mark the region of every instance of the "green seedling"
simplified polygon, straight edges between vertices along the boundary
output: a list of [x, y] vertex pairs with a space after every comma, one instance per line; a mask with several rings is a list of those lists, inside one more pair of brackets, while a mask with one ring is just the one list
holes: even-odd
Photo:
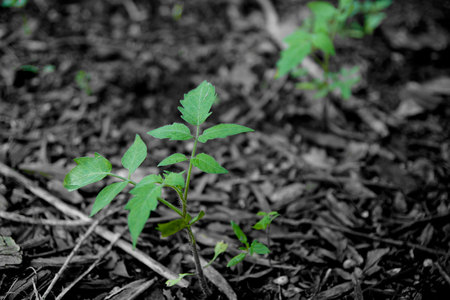
[[243, 261], [246, 257], [248, 255], [252, 256], [254, 253], [262, 255], [270, 253], [270, 251], [268, 247], [262, 243], [258, 242], [257, 240], [253, 240], [251, 244], [248, 242], [248, 238], [239, 226], [231, 220], [231, 225], [233, 230], [235, 234], [239, 240], [244, 246], [239, 248], [242, 252], [235, 256], [228, 262], [227, 267], [231, 267], [236, 265]]
[[[81, 157], [75, 159], [77, 166], [68, 173], [64, 180], [64, 185], [68, 190], [72, 191], [101, 180], [108, 176], [114, 177], [120, 180], [107, 186], [101, 190], [97, 196], [91, 211], [91, 217], [107, 206], [120, 193], [130, 184], [134, 187], [129, 192], [132, 196], [124, 208], [129, 211], [128, 218], [128, 225], [134, 248], [150, 215], [157, 207], [158, 203], [162, 203], [178, 214], [179, 218], [163, 224], [158, 224], [157, 228], [163, 238], [181, 231], [186, 231], [192, 251], [197, 273], [203, 293], [208, 294], [208, 289], [197, 251], [196, 240], [191, 227], [206, 214], [201, 210], [194, 218], [188, 211], [188, 198], [193, 166], [206, 173], [221, 174], [229, 172], [211, 156], [205, 153], [197, 153], [199, 143], [205, 143], [210, 140], [253, 131], [249, 127], [233, 124], [219, 124], [201, 131], [201, 126], [211, 114], [210, 110], [216, 99], [215, 87], [205, 81], [185, 95], [178, 109], [181, 113], [181, 118], [187, 123], [191, 125], [193, 130], [183, 123], [175, 123], [158, 128], [147, 133], [154, 138], [193, 142], [193, 147], [190, 156], [180, 153], [175, 153], [164, 159], [159, 163], [158, 167], [171, 165], [183, 162], [188, 162], [187, 170], [178, 173], [166, 171], [162, 174], [150, 174], [137, 183], [132, 179], [132, 175], [147, 157], [147, 146], [138, 134], [136, 136], [134, 142], [121, 158], [122, 166], [129, 170], [126, 178], [112, 172], [112, 166], [111, 162], [96, 152], [94, 157]], [[175, 191], [178, 197], [180, 208], [163, 198], [162, 189], [170, 189]], [[218, 256], [226, 250], [226, 244], [220, 243], [216, 246], [214, 258], [205, 267], [209, 266]], [[177, 278], [168, 281], [167, 285], [173, 285], [192, 273], [183, 273]]]
[[1, 6], [4, 7], [11, 7], [20, 8], [25, 6], [26, 5], [28, 1], [26, 0], [3, 0]]
[[[334, 44], [336, 35], [347, 36], [355, 38], [359, 38], [372, 33], [386, 16], [382, 11], [391, 4], [391, 0], [370, 1], [360, 2], [353, 0], [339, 0], [338, 7], [333, 6], [330, 2], [318, 1], [310, 2], [306, 4], [312, 13], [311, 17], [307, 18], [299, 29], [284, 39], [288, 47], [281, 52], [281, 56], [277, 63], [277, 71], [276, 78], [289, 74], [295, 77], [302, 77], [309, 73], [305, 70], [298, 67], [306, 57], [310, 56], [322, 69], [324, 75], [321, 79], [305, 81], [296, 85], [299, 89], [316, 91], [315, 98], [325, 98], [331, 91], [339, 90], [343, 100], [351, 97], [351, 89], [360, 79], [357, 74], [358, 68], [347, 69], [343, 68], [336, 72], [330, 71], [330, 58], [336, 55]], [[363, 25], [356, 20], [358, 16], [363, 16]], [[324, 118], [326, 118], [326, 101], [324, 107]]]
[[[21, 70], [27, 72], [35, 73], [36, 74], [40, 72], [40, 68], [38, 66], [30, 65], [23, 65], [18, 68]], [[55, 67], [52, 65], [45, 65], [42, 69], [41, 73], [46, 74], [51, 73], [55, 71]]]
[[[271, 247], [270, 236], [270, 225], [274, 219], [278, 217], [279, 213], [275, 211], [273, 211], [268, 213], [264, 212], [258, 212], [257, 214], [258, 216], [262, 216], [262, 219], [257, 222], [252, 228], [258, 230], [264, 230], [266, 234], [267, 242], [269, 248]], [[269, 258], [269, 263], [270, 261], [270, 256]]]
[[88, 96], [92, 94], [92, 91], [90, 85], [90, 81], [91, 79], [90, 74], [82, 70], [81, 70], [79, 71], [78, 71], [75, 77], [75, 80], [79, 88]]

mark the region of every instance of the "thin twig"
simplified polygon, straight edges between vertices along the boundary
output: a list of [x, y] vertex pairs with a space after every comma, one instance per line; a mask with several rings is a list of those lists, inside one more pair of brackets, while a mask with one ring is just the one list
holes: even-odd
[[58, 272], [55, 276], [42, 297], [45, 300], [60, 277], [68, 266], [70, 262], [74, 256], [78, 251], [82, 244], [92, 233], [98, 225], [99, 224], [101, 220], [96, 220], [88, 229], [78, 241], [77, 243], [71, 252]]
[[[6, 165], [0, 162], [0, 173], [4, 176], [13, 178], [35, 195], [42, 199], [70, 217], [78, 218], [82, 220], [90, 220], [90, 218], [80, 211], [64, 202], [37, 185], [32, 181]], [[162, 276], [168, 279], [178, 278], [178, 274], [176, 274], [160, 263], [147, 255], [147, 254], [137, 249], [134, 249], [130, 243], [120, 239], [117, 241], [116, 245], [128, 254], [138, 260], [151, 269]], [[106, 240], [110, 242], [115, 239], [116, 235], [112, 232], [101, 226], [95, 228], [96, 235], [97, 234]], [[189, 286], [189, 282], [183, 279], [176, 284], [179, 286], [184, 288]]]
[[12, 212], [0, 211], [0, 218], [10, 221], [14, 222], [30, 224], [35, 225], [54, 226], [69, 227], [77, 227], [89, 225], [92, 223], [92, 220], [60, 220], [38, 219], [28, 217]]
[[448, 274], [440, 264], [437, 260], [434, 264], [438, 270], [441, 275], [447, 283], [449, 286], [450, 284], [450, 276]]
[[79, 276], [68, 286], [54, 299], [56, 300], [61, 300], [73, 287], [87, 275], [99, 264], [106, 254], [110, 252], [112, 248], [118, 240], [119, 240], [126, 230], [126, 228], [124, 228], [120, 233], [116, 234], [116, 238], [110, 242], [110, 243], [98, 257], [90, 266], [88, 269]]

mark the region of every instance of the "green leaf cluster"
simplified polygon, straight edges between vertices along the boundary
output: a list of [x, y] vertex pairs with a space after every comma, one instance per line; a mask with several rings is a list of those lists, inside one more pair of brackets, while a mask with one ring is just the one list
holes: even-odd
[[[112, 165], [110, 161], [97, 153], [92, 157], [81, 157], [74, 160], [77, 165], [65, 176], [64, 185], [70, 192], [101, 180], [108, 176], [120, 179], [120, 181], [112, 183], [104, 187], [98, 194], [92, 207], [90, 216], [94, 215], [107, 206], [130, 184], [134, 187], [128, 192], [132, 196], [124, 208], [129, 211], [128, 218], [128, 225], [134, 247], [152, 211], [156, 209], [159, 203], [163, 203], [178, 214], [179, 218], [162, 224], [158, 224], [157, 228], [163, 237], [167, 237], [185, 229], [193, 235], [190, 227], [203, 218], [206, 212], [201, 211], [193, 218], [187, 211], [187, 198], [192, 168], [195, 167], [206, 173], [220, 174], [229, 172], [217, 162], [215, 158], [205, 153], [196, 153], [198, 142], [205, 143], [210, 140], [216, 139], [253, 131], [247, 127], [235, 124], [219, 124], [208, 128], [201, 132], [200, 127], [211, 114], [211, 108], [217, 97], [214, 86], [205, 81], [184, 96], [184, 99], [180, 101], [181, 105], [178, 109], [181, 113], [181, 118], [188, 124], [174, 123], [149, 131], [148, 134], [156, 138], [180, 141], [190, 140], [194, 141], [193, 151], [189, 157], [181, 153], [172, 154], [161, 161], [157, 167], [168, 166], [187, 161], [189, 165], [187, 171], [177, 172], [164, 171], [162, 175], [156, 174], [151, 174], [145, 177], [139, 182], [134, 182], [131, 177], [147, 157], [147, 146], [140, 136], [136, 135], [133, 143], [122, 156], [121, 163], [124, 168], [128, 170], [127, 179], [112, 172]], [[181, 204], [181, 209], [162, 198], [162, 188], [172, 188], [177, 194]], [[77, 74], [76, 81], [83, 90], [89, 89], [87, 74], [81, 70]], [[222, 244], [216, 248], [216, 254], [212, 261], [216, 259], [218, 255], [226, 250], [226, 246]], [[169, 284], [175, 284], [187, 274], [180, 274], [180, 278], [172, 280]], [[188, 125], [193, 127], [192, 133]]]
[[[302, 82], [297, 85], [298, 89], [311, 90], [317, 90], [315, 98], [320, 98], [324, 97], [331, 91], [335, 89], [339, 89], [343, 98], [346, 99], [350, 97], [352, 87], [359, 79], [339, 81], [340, 76], [343, 71], [341, 70], [338, 76], [334, 73], [330, 73], [330, 58], [336, 54], [333, 40], [337, 34], [350, 37], [359, 38], [372, 33], [380, 24], [385, 17], [383, 10], [390, 6], [392, 0], [369, 1], [361, 2], [354, 0], [339, 0], [337, 8], [328, 2], [322, 1], [317, 1], [309, 2], [307, 6], [311, 12], [311, 16], [305, 20], [302, 26], [293, 33], [284, 39], [287, 48], [281, 51], [280, 58], [277, 63], [277, 72], [276, 77], [280, 77], [288, 74], [298, 77], [303, 74], [298, 72], [298, 67], [307, 56], [311, 56], [319, 65], [324, 70], [324, 76], [323, 80], [314, 80], [307, 82]], [[364, 21], [363, 24], [358, 23], [358, 15], [362, 15]]]
[[270, 252], [269, 248], [265, 245], [254, 239], [250, 245], [247, 237], [245, 234], [239, 226], [239, 225], [232, 221], [231, 222], [231, 226], [234, 232], [238, 239], [244, 246], [239, 248], [242, 252], [235, 256], [228, 262], [227, 267], [231, 267], [236, 265], [244, 260], [247, 255], [251, 256], [255, 253], [260, 255], [269, 254]]

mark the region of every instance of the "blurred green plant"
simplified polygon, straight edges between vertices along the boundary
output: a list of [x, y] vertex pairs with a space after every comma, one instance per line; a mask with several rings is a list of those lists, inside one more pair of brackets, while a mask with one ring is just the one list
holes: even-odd
[[[308, 74], [308, 71], [299, 67], [302, 62], [307, 56], [311, 56], [321, 68], [323, 72], [323, 78], [319, 80], [312, 80], [301, 82], [296, 87], [300, 89], [316, 91], [315, 98], [324, 98], [334, 90], [339, 90], [342, 98], [346, 99], [350, 98], [352, 86], [360, 80], [357, 66], [350, 69], [342, 68], [337, 72], [330, 71], [330, 58], [336, 55], [334, 44], [334, 40], [337, 35], [359, 38], [372, 34], [386, 16], [382, 11], [391, 5], [391, 0], [368, 1], [360, 2], [353, 0], [339, 0], [337, 8], [328, 2], [320, 1], [309, 2], [307, 6], [312, 13], [310, 17], [306, 19], [301, 27], [293, 33], [285, 38], [287, 48], [281, 51], [281, 56], [277, 63], [277, 78], [289, 74], [295, 77], [302, 77]], [[362, 22], [357, 21], [362, 18]]]
[[77, 72], [75, 77], [75, 81], [80, 89], [87, 95], [89, 96], [92, 94], [92, 90], [90, 84], [91, 77], [89, 73], [88, 73], [83, 70], [81, 70]]
[[28, 0], [3, 0], [1, 6], [4, 7], [12, 7], [19, 8], [23, 7], [27, 4]]
[[[203, 153], [197, 154], [198, 143], [205, 143], [210, 140], [253, 131], [249, 127], [233, 124], [219, 124], [208, 128], [200, 132], [200, 127], [211, 114], [210, 110], [217, 97], [214, 86], [205, 81], [185, 95], [178, 109], [181, 113], [181, 118], [193, 127], [193, 131], [183, 123], [175, 123], [157, 128], [147, 133], [154, 138], [193, 142], [192, 152], [189, 157], [181, 153], [172, 154], [161, 161], [157, 167], [167, 166], [183, 162], [189, 162], [187, 170], [179, 173], [165, 171], [162, 175], [158, 174], [152, 174], [145, 177], [138, 183], [131, 179], [132, 175], [147, 157], [147, 147], [139, 135], [136, 135], [134, 142], [124, 154], [121, 160], [122, 166], [129, 170], [126, 178], [113, 173], [111, 162], [96, 152], [94, 157], [81, 157], [75, 159], [77, 166], [68, 173], [64, 180], [64, 185], [68, 190], [72, 191], [101, 180], [108, 176], [119, 178], [120, 182], [112, 183], [101, 190], [96, 198], [91, 211], [91, 217], [107, 206], [120, 193], [130, 184], [134, 186], [129, 192], [132, 196], [124, 208], [129, 211], [128, 224], [134, 247], [152, 211], [156, 209], [159, 202], [165, 205], [179, 215], [180, 217], [164, 224], [158, 224], [157, 229], [164, 238], [183, 230], [187, 233], [193, 255], [196, 268], [196, 274], [200, 280], [200, 285], [204, 293], [209, 294], [197, 251], [196, 240], [191, 227], [205, 215], [203, 210], [193, 217], [188, 212], [188, 196], [193, 166], [206, 173], [217, 174], [223, 174], [229, 172], [210, 155]], [[168, 188], [176, 192], [181, 207], [176, 206], [162, 198], [162, 188]], [[228, 247], [221, 242], [216, 245], [214, 257], [206, 267], [210, 265]], [[167, 285], [173, 285], [192, 273], [182, 273], [179, 277], [168, 281]]]

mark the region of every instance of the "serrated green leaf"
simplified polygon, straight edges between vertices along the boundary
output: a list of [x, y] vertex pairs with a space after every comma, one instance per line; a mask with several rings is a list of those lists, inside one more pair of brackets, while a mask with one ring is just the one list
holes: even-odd
[[186, 155], [180, 153], [176, 153], [167, 157], [161, 161], [158, 165], [158, 167], [163, 166], [165, 166], [181, 162], [188, 160], [188, 159], [186, 156]]
[[124, 208], [130, 211], [128, 217], [128, 224], [134, 247], [136, 247], [137, 240], [145, 225], [145, 224], [149, 217], [151, 212], [156, 209], [158, 202], [158, 197], [161, 197], [161, 189], [162, 187], [154, 182], [157, 178], [157, 176], [147, 176], [133, 188], [130, 192], [134, 196], [127, 204]]
[[208, 81], [203, 81], [199, 86], [192, 90], [188, 93], [184, 95], [184, 100], [181, 100], [180, 102], [182, 106], [178, 107], [179, 110], [182, 114], [182, 118], [187, 122], [192, 125], [197, 126], [202, 124], [208, 118], [211, 113], [210, 110], [217, 97], [216, 95], [214, 86], [207, 82]]
[[162, 237], [167, 237], [176, 233], [182, 230], [187, 227], [187, 223], [185, 219], [181, 218], [165, 223], [158, 224], [158, 225], [156, 229], [161, 232]]
[[244, 260], [247, 254], [248, 253], [243, 252], [234, 257], [228, 262], [227, 267], [231, 267], [236, 265]]
[[198, 215], [193, 218], [189, 223], [191, 225], [192, 225], [204, 217], [205, 213], [202, 209], [198, 214]]
[[219, 164], [213, 157], [208, 155], [204, 153], [201, 153], [197, 155], [192, 159], [192, 163], [194, 166], [207, 173], [214, 174], [221, 174], [228, 173], [228, 171]]
[[142, 163], [145, 159], [147, 155], [147, 147], [146, 145], [137, 133], [134, 142], [127, 151], [126, 151], [121, 160], [122, 164], [125, 168], [129, 170], [129, 176], [131, 176]]
[[248, 248], [248, 244], [247, 237], [239, 226], [239, 225], [232, 221], [230, 222], [233, 230], [235, 234], [241, 243], [246, 245]]
[[254, 253], [256, 253], [262, 255], [270, 253], [270, 252], [269, 248], [265, 245], [261, 243], [256, 240], [254, 240], [251, 245], [250, 247], [250, 251], [251, 255]]
[[99, 193], [96, 198], [93, 206], [91, 211], [90, 218], [94, 215], [109, 204], [127, 185], [129, 183], [125, 181], [123, 182], [119, 182], [111, 184], [103, 188]]
[[171, 172], [166, 171], [164, 175], [164, 179], [163, 184], [169, 186], [183, 188], [185, 184], [184, 175], [183, 177], [184, 171], [179, 173]]
[[196, 274], [190, 273], [181, 273], [183, 274], [179, 274], [179, 277], [175, 279], [170, 279], [166, 281], [166, 286], [171, 287], [177, 284], [186, 276], [192, 276]]
[[253, 129], [243, 126], [235, 124], [218, 124], [203, 131], [203, 133], [197, 138], [200, 142], [204, 143], [209, 140], [219, 138], [223, 138], [241, 133], [249, 132], [254, 131]]
[[70, 191], [78, 189], [89, 184], [94, 183], [101, 180], [109, 174], [112, 170], [112, 166], [110, 162], [99, 154], [96, 152], [94, 157], [81, 157], [73, 160], [77, 163], [77, 166], [70, 171], [65, 177], [64, 182], [64, 187]]
[[302, 30], [299, 30], [288, 36], [284, 41], [288, 44], [287, 48], [281, 51], [281, 56], [277, 63], [277, 73], [276, 77], [280, 77], [285, 75], [298, 66], [308, 54], [310, 54], [312, 49], [311, 44], [310, 38], [310, 34]]
[[208, 267], [216, 260], [219, 255], [225, 252], [226, 252], [227, 248], [228, 248], [228, 244], [222, 241], [220, 241], [216, 243], [214, 251], [214, 257], [204, 266], [202, 267], [204, 268]]
[[326, 54], [335, 55], [335, 51], [333, 43], [329, 36], [325, 33], [321, 32], [318, 32], [312, 35], [312, 42], [313, 46], [321, 50]]
[[307, 5], [317, 19], [318, 18], [331, 19], [335, 14], [337, 11], [336, 9], [331, 3], [322, 1], [315, 1], [313, 2], [309, 2]]
[[154, 137], [159, 139], [182, 140], [188, 140], [193, 138], [188, 127], [185, 125], [181, 123], [176, 123], [176, 122], [170, 125], [166, 125], [148, 132], [146, 133]]

